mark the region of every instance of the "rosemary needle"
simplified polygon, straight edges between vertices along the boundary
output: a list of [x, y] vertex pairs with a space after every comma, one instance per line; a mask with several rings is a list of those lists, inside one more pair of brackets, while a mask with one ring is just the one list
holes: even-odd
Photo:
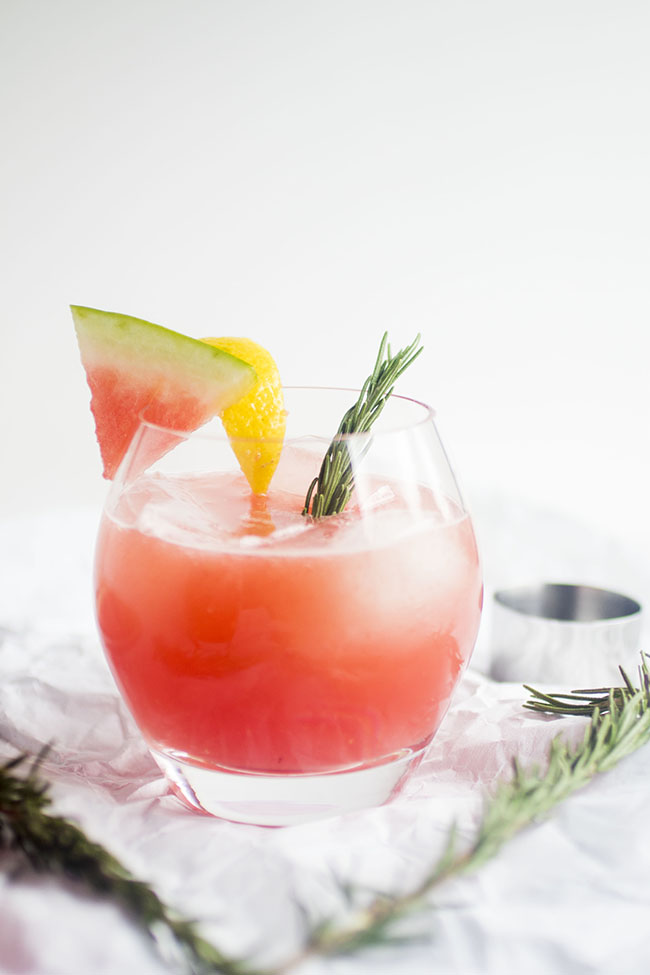
[[373, 371], [364, 383], [357, 401], [345, 414], [322, 462], [320, 470], [309, 486], [302, 513], [316, 519], [342, 512], [349, 501], [354, 485], [353, 465], [345, 439], [349, 434], [368, 432], [382, 411], [393, 390], [396, 380], [417, 357], [422, 350], [419, 334], [411, 344], [393, 355], [385, 332], [382, 338]]

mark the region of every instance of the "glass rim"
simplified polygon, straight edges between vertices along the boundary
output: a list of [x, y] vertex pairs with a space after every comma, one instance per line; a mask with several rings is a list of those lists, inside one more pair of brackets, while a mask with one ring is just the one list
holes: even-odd
[[[407, 403], [419, 408], [420, 414], [413, 421], [397, 423], [388, 429], [377, 431], [373, 429], [363, 432], [323, 434], [308, 432], [293, 436], [240, 436], [229, 438], [224, 428], [222, 437], [244, 443], [276, 443], [280, 444], [312, 440], [351, 442], [370, 436], [382, 438], [416, 429], [436, 420], [436, 411], [428, 404], [416, 398], [393, 393], [388, 398], [387, 402], [396, 401]], [[147, 418], [146, 414], [148, 406], [138, 412], [138, 429], [145, 427], [157, 432], [183, 439], [203, 436], [207, 439], [216, 439], [214, 432], [206, 430], [207, 425], [221, 416], [216, 413], [199, 426], [189, 430], [170, 427]], [[306, 391], [325, 393], [349, 393], [358, 396], [362, 389], [349, 387], [309, 386], [293, 386], [282, 386], [283, 392]]]

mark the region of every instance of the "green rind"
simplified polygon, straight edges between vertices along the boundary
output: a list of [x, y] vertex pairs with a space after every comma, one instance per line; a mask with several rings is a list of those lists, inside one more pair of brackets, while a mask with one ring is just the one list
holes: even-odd
[[126, 363], [126, 368], [138, 357], [138, 368], [157, 374], [169, 373], [177, 377], [181, 366], [184, 378], [203, 381], [214, 387], [224, 386], [225, 401], [219, 404], [218, 412], [233, 404], [253, 386], [257, 378], [253, 368], [242, 360], [211, 345], [156, 324], [130, 316], [72, 304], [71, 309], [84, 365], [91, 365], [99, 359], [105, 365]]

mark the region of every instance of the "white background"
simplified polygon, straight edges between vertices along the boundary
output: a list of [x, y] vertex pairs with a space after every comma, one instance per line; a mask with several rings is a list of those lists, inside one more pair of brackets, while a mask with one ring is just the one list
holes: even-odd
[[0, 268], [2, 297], [0, 379], [0, 517], [51, 506], [99, 503], [105, 490], [68, 305], [78, 303], [134, 314], [195, 335], [247, 334], [272, 349], [287, 384], [358, 385], [368, 372], [384, 328], [399, 346], [421, 331], [427, 350], [399, 388], [434, 404], [470, 501], [494, 491], [564, 513], [648, 552], [650, 241], [650, 10], [647, 0], [462, 0], [453, 3], [430, 0], [110, 0], [2, 0], [0, 7]]

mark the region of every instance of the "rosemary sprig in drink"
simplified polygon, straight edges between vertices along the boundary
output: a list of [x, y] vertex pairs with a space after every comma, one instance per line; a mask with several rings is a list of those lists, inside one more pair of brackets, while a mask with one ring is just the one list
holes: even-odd
[[387, 400], [391, 394], [397, 379], [421, 352], [419, 334], [409, 346], [392, 355], [386, 332], [382, 339], [373, 372], [365, 381], [357, 401], [345, 414], [323, 460], [318, 476], [314, 478], [308, 490], [302, 514], [318, 518], [342, 512], [347, 504], [354, 486], [353, 465], [345, 439], [348, 434], [368, 432], [382, 411]]

